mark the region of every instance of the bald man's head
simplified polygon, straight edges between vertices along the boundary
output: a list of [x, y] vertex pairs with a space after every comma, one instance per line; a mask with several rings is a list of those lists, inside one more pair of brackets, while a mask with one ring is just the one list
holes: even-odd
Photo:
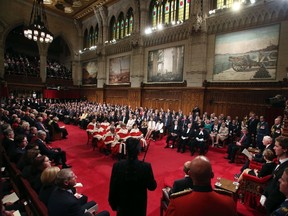
[[186, 172], [184, 173], [188, 175], [189, 174], [191, 161], [186, 161], [184, 164], [183, 171]]
[[211, 180], [214, 176], [214, 173], [213, 175], [211, 164], [207, 157], [203, 156], [198, 156], [193, 160], [191, 161], [190, 168], [190, 176], [193, 181], [194, 184], [197, 185], [203, 185], [208, 186], [206, 185], [211, 185]]

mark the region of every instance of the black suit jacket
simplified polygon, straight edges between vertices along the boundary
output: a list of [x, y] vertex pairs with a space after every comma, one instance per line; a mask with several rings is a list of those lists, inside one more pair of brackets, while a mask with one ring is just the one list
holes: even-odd
[[113, 210], [118, 212], [117, 216], [146, 216], [147, 200], [147, 189], [152, 191], [156, 189], [157, 185], [156, 181], [153, 174], [152, 168], [150, 163], [143, 162], [143, 161], [136, 160], [133, 161], [125, 160], [117, 162], [113, 166], [112, 173], [110, 181], [109, 202], [110, 205]]
[[189, 188], [191, 189], [193, 188], [193, 184], [192, 179], [188, 176], [183, 178], [182, 178], [174, 181], [173, 188], [172, 186], [171, 193], [176, 193], [184, 190]]
[[38, 138], [35, 142], [36, 144], [39, 148], [41, 154], [44, 155], [45, 155], [51, 159], [52, 159], [53, 155], [55, 154], [53, 150], [48, 148], [44, 142], [45, 141], [43, 141], [39, 139]]
[[193, 131], [192, 126], [189, 130], [189, 131], [188, 133], [188, 128], [184, 129], [181, 134], [181, 136], [191, 138], [194, 136], [194, 129]]
[[259, 162], [261, 163], [265, 163], [265, 159], [264, 158], [263, 153], [265, 149], [270, 149], [274, 154], [275, 156], [274, 146], [273, 144], [270, 144], [268, 147], [262, 150], [257, 154], [256, 153], [254, 158], [253, 156], [253, 161]]
[[207, 130], [203, 129], [202, 133], [200, 135], [201, 130], [199, 129], [198, 129], [195, 134], [195, 138], [197, 138], [202, 139], [203, 137], [204, 141], [208, 141], [207, 140], [209, 137], [209, 132], [208, 134]]
[[264, 177], [268, 175], [272, 174], [276, 166], [276, 163], [274, 162], [270, 163], [264, 163], [261, 168], [260, 172], [258, 173], [258, 177]]
[[273, 177], [269, 182], [264, 192], [264, 196], [265, 195], [267, 199], [266, 198], [265, 206], [269, 215], [276, 209], [280, 206], [280, 205], [285, 199], [285, 195], [280, 192], [279, 189], [279, 180], [281, 177], [286, 167], [288, 167], [288, 160], [283, 163], [281, 163], [273, 173]]
[[62, 188], [58, 188], [52, 192], [48, 201], [48, 214], [52, 216], [81, 216], [85, 215], [84, 210], [83, 210], [80, 202], [79, 201], [73, 194], [66, 190], [60, 189]]

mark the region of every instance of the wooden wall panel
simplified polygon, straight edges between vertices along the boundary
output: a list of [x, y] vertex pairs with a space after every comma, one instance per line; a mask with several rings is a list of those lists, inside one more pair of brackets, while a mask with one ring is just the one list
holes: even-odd
[[97, 102], [99, 103], [103, 103], [103, 91], [102, 89], [98, 89], [95, 87], [86, 87], [85, 89], [85, 87], [81, 89], [81, 96], [82, 98], [86, 98], [89, 101]]
[[198, 106], [202, 111], [203, 107], [203, 91], [202, 89], [178, 88], [173, 89], [169, 88], [156, 89], [150, 88], [148, 89], [143, 89], [142, 92], [142, 105], [143, 107], [154, 108], [162, 108], [165, 110], [169, 109], [178, 111], [180, 109], [186, 114], [187, 114], [192, 111], [192, 109], [196, 106]]
[[258, 116], [262, 115], [266, 116], [271, 114], [267, 112], [267, 108], [271, 106], [264, 101], [268, 98], [273, 97], [277, 94], [286, 93], [279, 89], [269, 89], [265, 90], [255, 89], [227, 89], [223, 88], [221, 89], [210, 89], [205, 91], [204, 109], [209, 113], [215, 112], [218, 115], [222, 113], [225, 115], [231, 115], [232, 117], [239, 116], [240, 119], [249, 114], [250, 111], [254, 111]]

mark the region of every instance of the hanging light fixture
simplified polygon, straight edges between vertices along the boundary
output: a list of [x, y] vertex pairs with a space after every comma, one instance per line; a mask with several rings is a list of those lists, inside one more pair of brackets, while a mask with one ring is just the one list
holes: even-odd
[[29, 24], [29, 26], [24, 29], [24, 36], [31, 40], [38, 41], [42, 42], [51, 43], [53, 40], [53, 35], [48, 29], [48, 24], [45, 10], [43, 2], [43, 0], [34, 0], [31, 14]]

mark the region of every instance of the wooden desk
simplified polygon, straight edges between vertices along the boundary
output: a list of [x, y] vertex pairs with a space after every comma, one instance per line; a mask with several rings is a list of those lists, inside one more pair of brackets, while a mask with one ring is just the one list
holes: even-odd
[[237, 204], [238, 195], [237, 194], [238, 189], [239, 185], [237, 186], [232, 183], [234, 182], [228, 179], [222, 178], [221, 179], [220, 181], [221, 185], [219, 185], [215, 184], [216, 189], [217, 188], [231, 192], [232, 192], [233, 196], [233, 198], [236, 204]]
[[216, 188], [223, 189], [233, 193], [236, 193], [238, 189], [238, 186], [236, 189], [236, 187], [233, 183], [233, 181], [223, 178], [222, 177], [220, 181], [221, 185], [222, 186], [217, 186], [215, 183]]

